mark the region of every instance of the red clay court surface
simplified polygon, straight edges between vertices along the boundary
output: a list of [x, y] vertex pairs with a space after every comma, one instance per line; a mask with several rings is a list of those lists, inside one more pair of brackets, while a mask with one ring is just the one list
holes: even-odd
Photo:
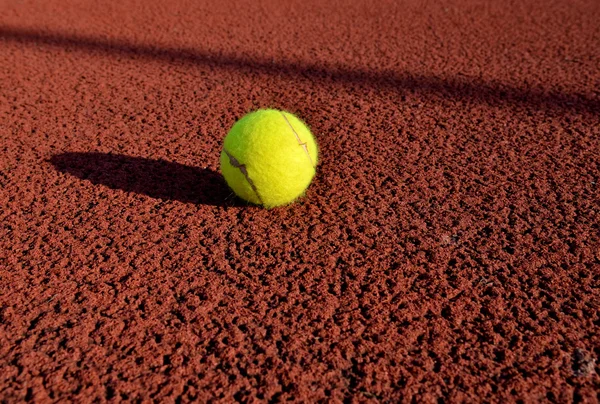
[[[598, 402], [600, 386], [600, 4], [597, 0], [449, 1], [334, 0], [160, 1], [3, 0], [0, 5], [0, 400], [4, 402], [111, 401], [322, 402]], [[268, 211], [233, 199], [218, 171], [222, 140], [237, 118], [260, 107], [276, 107], [296, 113], [310, 125], [321, 146], [321, 160], [314, 183], [301, 203]]]

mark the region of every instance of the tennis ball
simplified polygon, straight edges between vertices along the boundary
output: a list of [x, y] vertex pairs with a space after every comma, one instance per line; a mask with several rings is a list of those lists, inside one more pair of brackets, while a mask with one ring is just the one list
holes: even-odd
[[308, 127], [297, 117], [288, 112], [271, 109], [263, 109], [247, 114], [235, 123], [225, 138], [220, 160], [221, 171], [229, 187], [241, 198], [249, 202], [269, 208], [290, 204], [303, 195], [315, 175], [318, 158], [318, 146]]

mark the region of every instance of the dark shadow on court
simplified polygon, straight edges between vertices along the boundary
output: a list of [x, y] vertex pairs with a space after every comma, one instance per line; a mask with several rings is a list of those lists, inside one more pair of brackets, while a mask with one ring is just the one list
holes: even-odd
[[240, 203], [232, 194], [221, 175], [211, 169], [202, 169], [162, 160], [156, 160], [116, 154], [96, 153], [80, 153], [70, 152], [53, 156], [48, 160], [58, 170], [95, 184], [101, 184], [111, 188], [146, 195], [153, 198], [199, 204], [219, 206], [235, 206]]
[[302, 78], [310, 79], [316, 83], [332, 83], [354, 84], [382, 89], [390, 89], [399, 93], [412, 92], [450, 99], [502, 106], [520, 106], [560, 113], [566, 112], [579, 113], [600, 113], [600, 99], [596, 96], [573, 93], [547, 92], [540, 88], [521, 86], [517, 87], [496, 83], [485, 82], [479, 79], [466, 77], [442, 78], [424, 74], [414, 74], [391, 71], [376, 71], [343, 67], [328, 67], [307, 63], [288, 63], [259, 57], [243, 58], [225, 54], [217, 55], [190, 48], [161, 48], [148, 45], [136, 44], [123, 40], [114, 40], [40, 31], [10, 27], [0, 27], [0, 40], [25, 44], [41, 45], [110, 56], [122, 56], [132, 59], [142, 59], [161, 60], [171, 63], [201, 65], [218, 69], [228, 69], [243, 73], [274, 75], [297, 79]]

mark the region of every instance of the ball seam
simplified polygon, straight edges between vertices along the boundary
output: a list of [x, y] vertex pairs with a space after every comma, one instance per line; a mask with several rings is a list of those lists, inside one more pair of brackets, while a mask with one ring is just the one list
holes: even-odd
[[298, 143], [304, 150], [304, 151], [308, 158], [313, 168], [316, 168], [316, 166], [310, 154], [308, 149], [307, 142], [303, 143], [300, 137], [284, 113], [280, 111], [281, 114], [285, 120], [295, 136]]
[[236, 168], [238, 168], [256, 195], [261, 205], [265, 205], [260, 195], [256, 186], [250, 177], [248, 173], [246, 165], [241, 163], [232, 155], [228, 151], [224, 149], [223, 151], [227, 156], [231, 165]]

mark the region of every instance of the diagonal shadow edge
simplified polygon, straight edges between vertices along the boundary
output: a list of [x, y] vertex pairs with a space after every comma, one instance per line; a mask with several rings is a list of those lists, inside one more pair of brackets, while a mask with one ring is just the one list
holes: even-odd
[[546, 111], [600, 114], [600, 98], [574, 93], [549, 92], [539, 87], [524, 88], [511, 86], [500, 83], [489, 83], [476, 78], [443, 78], [421, 74], [400, 73], [392, 71], [372, 71], [365, 69], [352, 69], [341, 66], [322, 66], [315, 64], [288, 62], [277, 62], [270, 59], [252, 58], [243, 58], [225, 54], [213, 54], [190, 48], [163, 48], [142, 44], [135, 44], [121, 39], [106, 39], [60, 33], [10, 27], [0, 27], [0, 40], [25, 44], [39, 44], [108, 55], [119, 55], [195, 65], [203, 65], [216, 68], [233, 70], [244, 73], [258, 73], [296, 78], [318, 79], [328, 82], [364, 85], [379, 89], [390, 89], [398, 91], [412, 91], [447, 98], [496, 106], [509, 105], [520, 105]]

